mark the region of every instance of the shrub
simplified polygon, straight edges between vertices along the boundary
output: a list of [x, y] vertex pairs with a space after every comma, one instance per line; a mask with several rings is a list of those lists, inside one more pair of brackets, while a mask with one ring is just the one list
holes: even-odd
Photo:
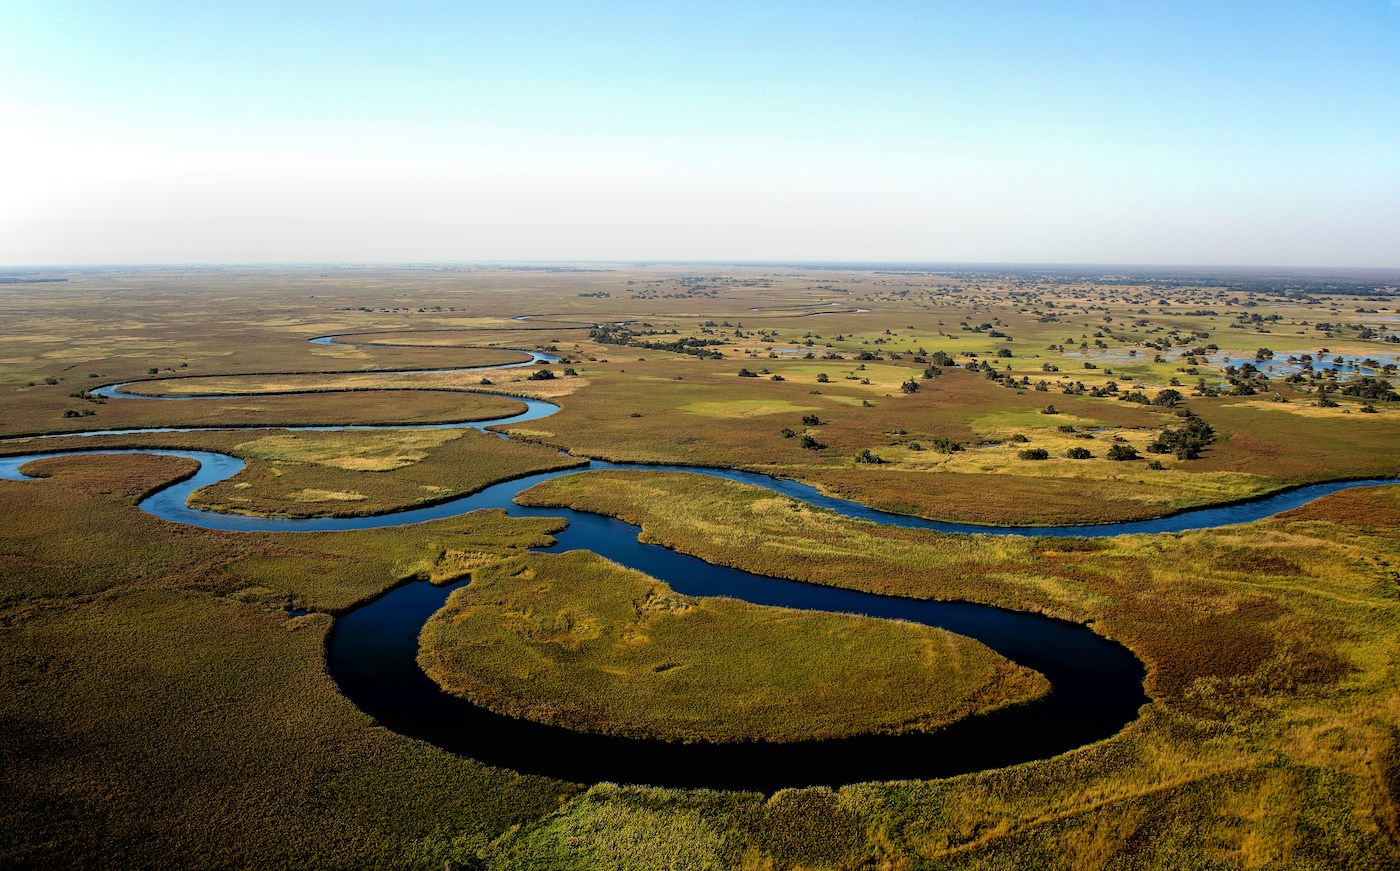
[[1018, 455], [1021, 460], [1045, 460], [1049, 458], [1049, 452], [1042, 448], [1033, 448], [1029, 449], [1021, 450]]
[[803, 434], [800, 439], [800, 443], [802, 448], [810, 450], [820, 450], [826, 448], [825, 444], [820, 442], [809, 434]]
[[753, 378], [757, 377], [757, 374], [751, 371], [746, 368], [741, 368], [738, 374], [738, 377], [742, 377]]
[[1173, 454], [1179, 459], [1189, 460], [1199, 458], [1204, 447], [1215, 440], [1214, 430], [1209, 424], [1189, 411], [1183, 410], [1181, 415], [1185, 422], [1180, 428], [1165, 428], [1147, 448], [1151, 453]]
[[1070, 459], [1081, 460], [1091, 459], [1094, 455], [1088, 450], [1081, 447], [1072, 447], [1066, 453], [1066, 457]]
[[1020, 433], [1018, 433], [1011, 436], [1010, 441], [1013, 443], [1027, 443], [1030, 441], [1028, 437]]
[[1174, 407], [1180, 402], [1183, 397], [1179, 391], [1169, 388], [1160, 391], [1157, 395], [1150, 403], [1156, 406], [1170, 408]]
[[855, 456], [856, 463], [871, 464], [881, 464], [885, 462], [877, 455], [873, 454], [869, 449], [865, 449]]
[[1049, 404], [1040, 412], [1043, 414], [1050, 415], [1054, 415], [1059, 413], [1053, 404]]
[[932, 441], [931, 446], [934, 450], [949, 454], [965, 450], [963, 444], [947, 437], [938, 437]]
[[1139, 459], [1139, 455], [1136, 449], [1130, 445], [1119, 442], [1111, 445], [1106, 454], [1107, 459], [1115, 461], [1126, 461]]
[[821, 422], [817, 415], [811, 414], [802, 416], [802, 424], [805, 426], [816, 426], [821, 424]]

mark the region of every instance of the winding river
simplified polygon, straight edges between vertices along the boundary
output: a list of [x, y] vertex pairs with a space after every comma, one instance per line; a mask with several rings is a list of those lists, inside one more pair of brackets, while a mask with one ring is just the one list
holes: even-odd
[[[446, 588], [411, 582], [339, 615], [327, 643], [327, 668], [347, 698], [387, 728], [493, 765], [580, 782], [613, 781], [665, 786], [755, 789], [942, 777], [1051, 756], [1115, 734], [1132, 721], [1144, 702], [1142, 665], [1127, 649], [1077, 624], [979, 605], [889, 597], [759, 576], [637, 541], [639, 529], [620, 520], [570, 509], [521, 507], [512, 502], [516, 494], [548, 479], [596, 470], [690, 472], [751, 484], [857, 519], [954, 534], [1093, 537], [1199, 529], [1257, 520], [1350, 487], [1393, 483], [1393, 479], [1333, 482], [1298, 488], [1240, 504], [1193, 510], [1150, 521], [1070, 527], [1000, 527], [942, 522], [885, 512], [825, 495], [805, 484], [738, 470], [593, 461], [586, 467], [545, 472], [497, 484], [448, 502], [367, 517], [298, 519], [244, 516], [194, 509], [186, 503], [191, 492], [239, 473], [245, 463], [235, 457], [215, 452], [139, 448], [47, 452], [0, 458], [0, 478], [25, 479], [21, 467], [40, 458], [75, 454], [145, 453], [188, 458], [200, 463], [196, 474], [149, 494], [138, 507], [166, 520], [220, 530], [276, 532], [335, 531], [388, 527], [456, 516], [483, 508], [502, 508], [513, 516], [563, 517], [569, 524], [544, 551], [586, 549], [658, 578], [685, 595], [733, 597], [759, 605], [840, 612], [916, 622], [975, 638], [1009, 659], [1046, 675], [1054, 689], [1044, 699], [975, 716], [930, 733], [861, 736], [820, 742], [685, 744], [594, 735], [497, 715], [441, 691], [416, 665], [418, 635], [424, 623], [463, 582]], [[494, 420], [440, 424], [278, 428], [323, 431], [386, 428], [476, 428], [520, 423], [546, 417], [559, 409], [552, 402], [487, 393], [523, 403], [524, 411]], [[124, 392], [119, 383], [92, 392], [114, 399], [191, 400], [210, 396], [146, 396]], [[530, 360], [494, 366], [412, 371], [487, 371], [556, 361], [552, 356], [530, 351]], [[225, 429], [218, 426], [87, 431], [86, 436]], [[335, 336], [312, 339], [321, 344], [337, 342]]]

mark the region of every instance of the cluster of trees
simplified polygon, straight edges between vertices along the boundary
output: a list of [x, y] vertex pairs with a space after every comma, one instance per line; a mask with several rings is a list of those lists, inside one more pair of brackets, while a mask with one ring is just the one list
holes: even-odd
[[1384, 378], [1372, 376], [1360, 376], [1349, 381], [1339, 391], [1344, 395], [1373, 400], [1392, 402], [1400, 401], [1400, 395], [1393, 387], [1390, 381]]
[[690, 337], [679, 337], [670, 341], [648, 341], [639, 337], [643, 335], [659, 335], [655, 332], [636, 333], [620, 325], [608, 325], [590, 329], [590, 338], [602, 344], [639, 347], [654, 350], [666, 351], [713, 359], [723, 359], [723, 354], [712, 350], [711, 347], [725, 344], [725, 340]]
[[1212, 427], [1203, 419], [1186, 409], [1177, 412], [1183, 418], [1183, 424], [1177, 428], [1166, 427], [1147, 448], [1149, 452], [1161, 454], [1174, 454], [1178, 459], [1189, 460], [1198, 459], [1206, 446], [1215, 441], [1215, 433]]

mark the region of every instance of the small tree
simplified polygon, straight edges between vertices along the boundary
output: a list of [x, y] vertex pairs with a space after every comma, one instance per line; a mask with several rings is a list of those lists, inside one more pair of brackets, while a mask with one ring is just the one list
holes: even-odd
[[1156, 406], [1170, 408], [1174, 407], [1184, 398], [1179, 391], [1169, 388], [1160, 391], [1151, 403]]
[[826, 445], [820, 442], [810, 434], [803, 434], [800, 439], [800, 443], [802, 448], [810, 450], [819, 450], [824, 449]]
[[1085, 460], [1090, 459], [1094, 456], [1090, 451], [1082, 447], [1073, 447], [1068, 450], [1065, 456], [1070, 459], [1077, 460]]
[[1041, 412], [1042, 414], [1049, 415], [1054, 415], [1059, 413], [1053, 404], [1049, 404]]
[[818, 383], [829, 383], [829, 376], [825, 373], [819, 373], [816, 379]]
[[1042, 448], [1023, 449], [1018, 453], [1018, 457], [1023, 460], [1035, 461], [1048, 459], [1049, 455], [1048, 451]]
[[1125, 443], [1114, 443], [1108, 450], [1106, 454], [1107, 459], [1114, 461], [1127, 461], [1139, 459], [1139, 454], [1135, 448]]
[[883, 459], [873, 453], [869, 449], [865, 449], [855, 456], [856, 463], [869, 464], [880, 464], [885, 463]]
[[817, 415], [811, 414], [802, 416], [802, 424], [805, 426], [816, 426], [821, 424], [821, 422]]
[[902, 383], [901, 387], [901, 391], [906, 394], [912, 394], [916, 392], [921, 388], [917, 381], [911, 378]]

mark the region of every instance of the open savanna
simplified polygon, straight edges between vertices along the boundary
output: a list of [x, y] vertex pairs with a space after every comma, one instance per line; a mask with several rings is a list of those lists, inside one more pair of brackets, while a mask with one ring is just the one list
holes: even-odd
[[[739, 362], [655, 354], [642, 363], [583, 364], [578, 370], [592, 385], [570, 396], [559, 413], [511, 431], [579, 454], [618, 461], [667, 462], [744, 468], [810, 482], [829, 492], [882, 508], [941, 519], [1007, 524], [1104, 522], [1157, 516], [1187, 507], [1248, 497], [1289, 485], [1341, 477], [1388, 476], [1400, 470], [1388, 445], [1400, 436], [1400, 408], [1386, 407], [1376, 415], [1307, 416], [1254, 408], [1242, 402], [1253, 397], [1197, 397], [1185, 403], [1217, 429], [1217, 440], [1198, 461], [1146, 453], [1146, 447], [1162, 429], [1181, 424], [1174, 412], [1108, 398], [1010, 390], [959, 368], [925, 380], [920, 365], [845, 361], [767, 361], [765, 368], [785, 379], [738, 377]], [[1137, 447], [1142, 459], [1120, 463], [1104, 458], [1115, 438]], [[1021, 448], [1047, 448], [1051, 460], [1019, 460]], [[1063, 456], [1070, 447], [1087, 447], [1095, 459], [1074, 461]], [[913, 394], [902, 393], [898, 385], [912, 377], [922, 386]], [[952, 454], [937, 449], [941, 438], [963, 447]], [[858, 457], [867, 449], [883, 463], [860, 463]], [[802, 434], [810, 435], [825, 447], [804, 448]], [[872, 381], [867, 385], [844, 378], [852, 370]], [[1042, 414], [1048, 404], [1058, 413]]]
[[446, 690], [497, 712], [586, 731], [684, 741], [811, 740], [874, 732], [887, 733], [932, 729], [964, 717], [1038, 697], [1050, 688], [1044, 678], [1003, 658], [974, 640], [917, 624], [757, 606], [724, 598], [696, 598], [676, 594], [668, 585], [584, 551], [537, 555], [503, 561], [478, 571], [424, 627], [418, 662]]

